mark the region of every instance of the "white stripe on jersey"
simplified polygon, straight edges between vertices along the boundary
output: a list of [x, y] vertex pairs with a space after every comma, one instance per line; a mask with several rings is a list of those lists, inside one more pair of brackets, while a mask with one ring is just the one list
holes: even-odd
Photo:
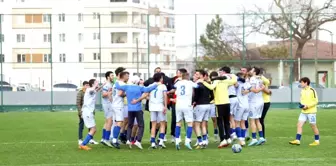
[[164, 92], [168, 91], [167, 90], [166, 86], [164, 84], [160, 84], [156, 89], [150, 92], [149, 105], [149, 111], [163, 111], [164, 105]]
[[82, 111], [86, 111], [93, 112], [95, 110], [96, 98], [96, 93], [97, 93], [95, 89], [91, 88], [87, 88], [85, 92], [84, 97], [82, 109]]
[[183, 107], [187, 107], [191, 106], [192, 102], [193, 88], [198, 88], [199, 86], [198, 84], [193, 82], [189, 80], [183, 80], [176, 82], [174, 86], [176, 89], [175, 93], [176, 95], [176, 107], [183, 108]]
[[[112, 107], [115, 108], [123, 108], [124, 106], [124, 98], [118, 95], [118, 94], [120, 90], [117, 90], [115, 87], [115, 83], [112, 88], [112, 95], [113, 99], [112, 102]], [[124, 85], [126, 84], [122, 81], [118, 81], [119, 85]]]

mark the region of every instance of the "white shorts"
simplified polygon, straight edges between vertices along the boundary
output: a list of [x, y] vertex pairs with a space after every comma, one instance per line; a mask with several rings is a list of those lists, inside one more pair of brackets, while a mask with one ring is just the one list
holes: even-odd
[[93, 113], [94, 112], [88, 111], [83, 110], [82, 115], [83, 120], [85, 125], [87, 128], [91, 128], [96, 126], [95, 119], [95, 117]]
[[166, 118], [166, 114], [165, 114], [161, 111], [151, 111], [150, 114], [151, 122], [152, 122], [154, 121], [159, 123], [160, 122], [166, 121], [167, 117]]
[[193, 110], [192, 106], [187, 107], [189, 106], [185, 107], [180, 107], [182, 108], [176, 107], [176, 122], [179, 122], [183, 120], [184, 117], [185, 122], [190, 123], [188, 122], [193, 122]]
[[124, 120], [124, 116], [123, 111], [124, 113], [124, 108], [123, 107], [121, 108], [112, 108], [113, 110], [113, 119], [117, 122], [125, 121]]
[[265, 104], [261, 103], [249, 103], [250, 115], [250, 119], [257, 119], [261, 118], [262, 113], [263, 109], [263, 105]]
[[216, 108], [215, 104], [210, 104], [210, 109], [209, 116], [212, 118], [216, 118]]
[[240, 121], [245, 120], [245, 122], [248, 118], [250, 110], [249, 112], [249, 107], [248, 105], [242, 106], [244, 105], [238, 105], [238, 107], [236, 113], [234, 115], [234, 120], [236, 121]]
[[301, 113], [298, 120], [302, 122], [306, 122], [308, 120], [310, 124], [316, 124], [317, 119], [316, 118], [316, 113], [312, 114], [307, 114]]
[[196, 107], [194, 109], [194, 114], [193, 112], [194, 117], [194, 121], [198, 122], [207, 121], [208, 121], [209, 117], [209, 113], [211, 109], [211, 105], [210, 104], [207, 104], [203, 105], [196, 105]]
[[105, 104], [101, 105], [103, 106], [104, 115], [106, 119], [111, 118], [112, 118], [113, 114], [112, 107], [110, 103], [109, 104]]
[[230, 115], [234, 115], [238, 108], [239, 102], [237, 97], [232, 97], [234, 98], [229, 98], [230, 102]]
[[124, 105], [123, 116], [124, 118], [128, 118], [128, 106], [126, 105]]

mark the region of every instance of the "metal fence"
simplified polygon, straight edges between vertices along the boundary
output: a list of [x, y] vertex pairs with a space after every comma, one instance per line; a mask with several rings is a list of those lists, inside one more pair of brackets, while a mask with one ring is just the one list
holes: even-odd
[[174, 76], [177, 68], [184, 68], [192, 72], [198, 68], [205, 68], [209, 71], [213, 71], [222, 66], [230, 66], [234, 72], [238, 72], [241, 66], [254, 66], [261, 67], [265, 76], [272, 79], [272, 88], [280, 93], [273, 93], [272, 99], [273, 103], [297, 103], [299, 90], [296, 81], [301, 77], [306, 76], [311, 79], [313, 86], [319, 89], [320, 101], [329, 103], [336, 100], [331, 97], [335, 86], [335, 59], [333, 45], [333, 32], [326, 27], [316, 28], [302, 48], [297, 35], [297, 29], [294, 21], [298, 16], [294, 14], [288, 14], [289, 22], [280, 22], [282, 29], [270, 29], [272, 23], [262, 25], [262, 20], [279, 17], [283, 15], [272, 13], [259, 15], [251, 14], [200, 15], [148, 14], [142, 11], [98, 13], [88, 15], [79, 13], [75, 15], [65, 14], [35, 14], [48, 12], [29, 10], [24, 14], [19, 10], [13, 10], [13, 14], [1, 14], [0, 21], [1, 102], [1, 110], [74, 109], [76, 92], [69, 88], [61, 88], [61, 84], [68, 84], [80, 88], [82, 82], [89, 79], [95, 78], [104, 83], [104, 73], [109, 70], [114, 70], [120, 66], [125, 67], [133, 75], [137, 74], [144, 79], [148, 79], [153, 73], [155, 68], [159, 67], [170, 77]]

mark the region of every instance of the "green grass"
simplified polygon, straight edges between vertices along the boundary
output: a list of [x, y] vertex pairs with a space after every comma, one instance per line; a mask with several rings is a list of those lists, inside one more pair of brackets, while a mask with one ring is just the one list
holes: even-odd
[[[34, 112], [4, 113], [0, 114], [0, 165], [26, 165], [36, 166], [40, 165], [47, 166], [84, 166], [105, 165], [109, 166], [122, 165], [126, 166], [130, 165], [141, 166], [161, 166], [168, 165], [172, 166], [209, 165], [214, 166], [231, 165], [287, 165], [303, 166], [310, 165], [335, 165], [336, 161], [335, 139], [336, 135], [335, 124], [336, 110], [323, 110], [319, 112], [317, 122], [319, 126], [321, 138], [321, 145], [317, 147], [310, 147], [307, 145], [313, 141], [313, 133], [307, 124], [304, 128], [304, 132], [302, 137], [301, 146], [291, 146], [287, 143], [295, 137], [296, 127], [299, 111], [287, 110], [283, 111], [270, 111], [267, 117], [267, 143], [263, 146], [243, 148], [242, 152], [238, 154], [232, 153], [231, 148], [221, 149], [217, 149], [217, 143], [212, 142], [207, 149], [190, 151], [183, 148], [179, 151], [174, 150], [174, 145], [166, 143], [168, 149], [160, 150], [148, 150], [149, 145], [148, 124], [147, 120], [145, 124], [145, 136], [143, 140], [144, 151], [135, 148], [129, 149], [124, 145], [121, 150], [107, 148], [100, 145], [93, 145], [92, 151], [79, 151], [77, 145], [77, 116], [75, 112]], [[96, 118], [100, 129], [103, 122], [103, 114], [98, 112]], [[101, 130], [99, 130], [94, 139], [99, 141], [101, 136]], [[213, 139], [212, 128], [209, 136]], [[146, 120], [150, 115], [146, 112]], [[209, 126], [213, 126], [211, 121]]]

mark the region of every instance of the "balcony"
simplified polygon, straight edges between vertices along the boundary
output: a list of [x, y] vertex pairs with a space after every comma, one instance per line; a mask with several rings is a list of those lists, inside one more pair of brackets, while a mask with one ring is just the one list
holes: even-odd
[[127, 18], [128, 20], [127, 12], [111, 12], [111, 23], [114, 24], [127, 24]]
[[138, 3], [139, 5], [140, 1], [141, 0], [132, 0], [133, 3]]
[[133, 27], [140, 28], [146, 28], [146, 26], [147, 18], [145, 14], [142, 14], [137, 12], [133, 12], [132, 15], [132, 21]]
[[109, 1], [114, 3], [115, 2], [127, 2], [127, 0], [111, 0]]
[[153, 7], [149, 6], [148, 10], [148, 14], [151, 15], [159, 15], [160, 13], [160, 11], [158, 7], [156, 6]]
[[160, 54], [160, 47], [158, 46], [151, 46], [150, 49], [151, 54]]
[[114, 44], [124, 44], [128, 42], [127, 39], [127, 32], [114, 32], [116, 33], [111, 33], [111, 43]]
[[150, 31], [149, 29], [150, 33], [150, 34], [157, 35], [161, 34], [160, 33], [160, 28], [158, 27], [150, 27]]

